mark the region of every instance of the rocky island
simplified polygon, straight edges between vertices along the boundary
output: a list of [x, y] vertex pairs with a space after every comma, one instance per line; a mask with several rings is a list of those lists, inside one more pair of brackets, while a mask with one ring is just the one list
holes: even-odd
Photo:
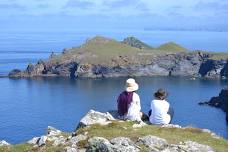
[[12, 145], [4, 141], [0, 141], [0, 152], [66, 152], [160, 152], [158, 151], [167, 152], [215, 152], [213, 151], [223, 152], [227, 152], [228, 141], [218, 136], [209, 130], [190, 127], [180, 127], [182, 126], [172, 124], [160, 126], [154, 125], [150, 125], [147, 123], [138, 123], [130, 121], [123, 121], [116, 119], [116, 111], [112, 111], [105, 113], [97, 112], [99, 111], [90, 110], [81, 120], [73, 133], [66, 133], [49, 126], [45, 135], [39, 137], [35, 137], [25, 143], [16, 145]]
[[117, 41], [113, 39], [97, 36], [96, 37], [86, 40], [86, 42], [80, 46], [67, 49], [64, 49], [62, 53], [58, 55], [52, 54], [49, 59], [45, 61], [41, 60], [35, 65], [29, 64], [26, 70], [22, 71], [17, 69], [12, 70], [9, 74], [9, 77], [23, 77], [46, 76], [58, 76], [75, 78], [80, 77], [87, 77], [91, 78], [108, 77], [135, 76], [185, 76], [194, 77], [217, 78], [228, 78], [228, 65], [227, 61], [228, 55], [224, 53], [211, 53], [200, 51], [190, 51], [173, 42], [166, 43], [156, 48], [150, 46], [134, 37], [130, 37], [126, 38], [122, 41]]

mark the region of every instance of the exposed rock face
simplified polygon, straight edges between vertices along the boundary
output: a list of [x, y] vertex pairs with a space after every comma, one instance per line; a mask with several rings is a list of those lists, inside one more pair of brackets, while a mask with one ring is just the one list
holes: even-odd
[[224, 60], [218, 60], [220, 61], [216, 60], [209, 59], [205, 61], [201, 64], [199, 71], [199, 74], [204, 77], [213, 78], [218, 78], [222, 76], [226, 76], [226, 72], [227, 70], [226, 65], [226, 61]]
[[115, 138], [111, 140], [110, 141], [102, 137], [94, 137], [90, 139], [89, 140], [89, 144], [86, 150], [86, 152], [102, 151], [103, 152], [139, 152], [140, 150], [140, 146], [144, 146], [149, 150], [147, 151], [156, 152], [213, 152], [213, 150], [210, 146], [200, 144], [192, 141], [182, 142], [178, 144], [169, 144], [166, 140], [153, 136], [149, 135], [144, 137], [139, 138], [137, 143], [135, 143], [128, 138], [120, 137]]
[[133, 47], [135, 47], [141, 49], [148, 48], [152, 48], [150, 46], [146, 44], [134, 37], [128, 37], [124, 39], [122, 43], [129, 45]]
[[140, 151], [137, 145], [132, 141], [128, 138], [122, 137], [118, 137], [111, 140], [110, 141], [104, 138], [100, 137], [95, 137], [88, 140], [89, 144], [87, 149], [86, 152], [102, 151], [103, 152], [138, 152]]
[[62, 63], [58, 63], [42, 62], [35, 65], [29, 65], [25, 71], [15, 70], [11, 71], [9, 74], [10, 77], [22, 77], [45, 76], [52, 76], [75, 77], [88, 77], [92, 78], [103, 77], [109, 77], [132, 76], [152, 76], [156, 75], [165, 76], [185, 76], [198, 77], [219, 78], [222, 76], [226, 77], [228, 72], [228, 67], [225, 61], [221, 61], [207, 60], [207, 56], [203, 58], [200, 54], [194, 53], [190, 54], [184, 53], [179, 53], [175, 54], [160, 55], [151, 57], [151, 61], [146, 64], [134, 64], [118, 65], [118, 62], [122, 62], [122, 59], [113, 65], [109, 65], [99, 64], [96, 65], [92, 64], [82, 64], [75, 61], [67, 61]]
[[166, 140], [155, 136], [149, 135], [138, 139], [138, 144], [144, 145], [150, 149], [152, 151], [158, 151], [163, 149], [168, 146], [168, 144]]
[[212, 97], [208, 102], [204, 102], [198, 103], [202, 105], [202, 104], [206, 104], [212, 106], [220, 108], [226, 112], [228, 112], [228, 90], [226, 87], [224, 90], [223, 88], [219, 94], [220, 95], [216, 97]]
[[226, 112], [226, 120], [228, 123], [228, 90], [226, 87], [224, 90], [223, 88], [219, 94], [220, 95], [216, 97], [212, 97], [208, 102], [200, 102], [199, 105], [204, 105], [204, 104], [219, 108], [220, 108], [224, 111]]
[[77, 128], [84, 127], [95, 124], [107, 125], [108, 124], [113, 120], [115, 120], [111, 114], [107, 112], [108, 113], [102, 113], [97, 111], [91, 110], [80, 120], [80, 122]]
[[11, 145], [7, 142], [3, 140], [0, 140], [0, 147], [3, 146], [9, 146]]

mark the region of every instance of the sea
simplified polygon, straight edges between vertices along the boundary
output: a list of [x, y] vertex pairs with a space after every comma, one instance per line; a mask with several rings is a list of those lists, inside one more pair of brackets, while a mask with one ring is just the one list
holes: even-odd
[[[74, 131], [81, 117], [87, 113], [90, 109], [106, 112], [106, 111], [116, 109], [116, 100], [120, 92], [123, 91], [126, 78], [88, 79], [52, 78], [32, 78], [12, 79], [7, 77], [8, 73], [13, 69], [25, 69], [29, 63], [35, 64], [40, 59], [47, 60], [52, 52], [56, 54], [60, 54], [64, 48], [69, 48], [81, 45], [87, 39], [98, 35], [113, 38], [120, 41], [129, 36], [134, 36], [146, 43], [156, 47], [164, 43], [172, 41], [177, 43], [191, 50], [204, 50], [218, 52], [228, 52], [228, 32], [196, 31], [158, 31], [122, 29], [94, 29], [76, 29], [66, 30], [63, 29], [59, 30], [27, 30], [1, 31], [0, 34], [0, 140], [5, 140], [13, 144], [25, 142], [35, 136], [39, 136], [45, 134], [47, 126], [52, 126], [64, 131], [70, 132]], [[153, 94], [157, 89], [162, 88], [166, 89], [169, 93], [168, 100], [174, 109], [175, 112], [173, 122], [182, 126], [189, 126], [209, 129], [228, 140], [228, 126], [225, 120], [225, 113], [219, 109], [206, 106], [199, 106], [198, 102], [207, 101], [212, 97], [218, 95], [221, 89], [228, 86], [228, 80], [208, 80], [198, 79], [194, 80], [184, 77], [140, 77], [135, 78], [139, 85], [138, 93], [141, 99], [142, 111], [146, 113], [150, 110], [150, 103], [153, 98]]]

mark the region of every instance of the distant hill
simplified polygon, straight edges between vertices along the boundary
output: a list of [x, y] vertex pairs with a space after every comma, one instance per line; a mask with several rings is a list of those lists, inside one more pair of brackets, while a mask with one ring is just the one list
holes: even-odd
[[[154, 48], [141, 41], [134, 37], [128, 37], [126, 38], [122, 41], [121, 42], [114, 39], [109, 38], [101, 36], [97, 36], [86, 40], [86, 42], [79, 47], [74, 47], [70, 49], [68, 49], [62, 54], [52, 59], [54, 61], [58, 60], [60, 61], [75, 58], [77, 58], [77, 61], [80, 60], [80, 62], [85, 63], [96, 64], [100, 63], [101, 64], [108, 64], [114, 60], [118, 62], [120, 61], [122, 62], [125, 60], [127, 64], [132, 63], [141, 63], [145, 61], [146, 62], [151, 59], [151, 56], [158, 54], [171, 53], [182, 52], [180, 51], [186, 52], [184, 51], [188, 50], [174, 43], [169, 43], [162, 46], [158, 48]], [[120, 60], [120, 58], [126, 58], [126, 59]]]
[[172, 51], [179, 52], [183, 52], [187, 51], [187, 49], [173, 42], [169, 42], [161, 45], [157, 48], [156, 49], [163, 51]]

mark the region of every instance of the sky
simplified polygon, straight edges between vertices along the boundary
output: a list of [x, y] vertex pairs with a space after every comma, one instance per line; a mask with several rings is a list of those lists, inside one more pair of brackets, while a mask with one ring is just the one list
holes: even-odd
[[145, 29], [173, 29], [177, 30], [179, 29], [202, 30], [228, 30], [228, 0], [0, 0], [0, 29], [34, 29], [38, 28], [43, 29], [55, 29], [64, 28], [68, 29], [75, 28], [106, 28]]

